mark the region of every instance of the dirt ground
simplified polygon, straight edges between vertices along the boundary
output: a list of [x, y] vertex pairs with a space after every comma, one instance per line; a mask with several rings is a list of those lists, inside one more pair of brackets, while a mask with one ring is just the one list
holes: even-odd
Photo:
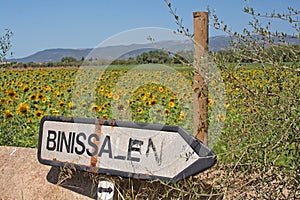
[[[37, 149], [13, 147], [9, 147], [1, 146], [0, 149], [0, 199], [75, 199], [93, 199], [91, 194], [88, 194], [81, 190], [84, 188], [88, 190], [89, 184], [84, 183], [84, 181], [73, 180], [73, 184], [59, 186], [56, 184], [59, 176], [59, 170], [50, 166], [43, 165], [38, 162], [37, 155]], [[84, 184], [84, 187], [80, 186]], [[82, 188], [78, 189], [75, 188]]]

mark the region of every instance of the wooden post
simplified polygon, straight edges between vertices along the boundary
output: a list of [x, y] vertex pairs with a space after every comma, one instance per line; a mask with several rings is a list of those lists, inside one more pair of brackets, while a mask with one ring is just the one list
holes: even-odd
[[208, 89], [207, 84], [205, 80], [205, 76], [207, 65], [208, 59], [207, 61], [208, 43], [208, 12], [193, 12], [194, 24], [194, 65], [195, 69], [194, 78], [194, 136], [200, 140], [207, 145], [208, 143]]

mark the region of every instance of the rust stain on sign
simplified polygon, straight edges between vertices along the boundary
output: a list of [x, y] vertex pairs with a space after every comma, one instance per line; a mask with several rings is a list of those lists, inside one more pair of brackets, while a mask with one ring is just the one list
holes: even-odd
[[[94, 169], [96, 166], [98, 161], [97, 156], [93, 156], [92, 158], [91, 156], [90, 166]], [[93, 169], [92, 171], [94, 171]]]
[[[94, 148], [93, 151], [96, 152], [97, 152], [97, 150], [101, 148], [100, 143], [101, 145], [100, 141], [102, 132], [102, 126], [107, 120], [103, 118], [99, 118], [101, 119], [96, 119], [95, 134], [98, 136], [93, 138], [93, 142], [97, 147], [97, 149]], [[97, 154], [93, 156], [91, 156], [90, 163], [91, 171], [93, 172], [97, 172], [98, 170], [99, 165], [98, 162], [98, 156]], [[115, 121], [116, 120], [112, 119], [108, 121], [110, 126], [113, 128], [114, 124], [115, 126]], [[98, 167], [97, 165], [98, 163]]]
[[111, 119], [110, 121], [109, 119], [110, 126], [113, 128], [116, 122], [115, 119]]
[[[105, 119], [100, 118], [102, 119], [97, 119], [95, 129], [95, 133], [97, 137], [95, 137], [93, 138], [93, 142], [97, 147], [98, 150], [100, 148], [100, 144], [101, 132], [102, 126], [105, 120]], [[98, 162], [98, 156], [96, 153], [93, 157], [92, 155], [90, 161], [91, 172], [97, 172], [99, 166], [97, 166]], [[96, 152], [98, 151], [94, 148], [93, 151]]]

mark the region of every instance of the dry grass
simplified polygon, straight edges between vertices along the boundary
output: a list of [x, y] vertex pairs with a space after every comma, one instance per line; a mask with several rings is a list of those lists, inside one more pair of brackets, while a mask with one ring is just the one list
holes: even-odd
[[216, 165], [210, 169], [196, 176], [174, 183], [166, 183], [158, 180], [152, 181], [138, 180], [92, 173], [86, 172], [80, 172], [73, 169], [61, 169], [60, 178], [58, 183], [63, 185], [65, 181], [71, 182], [78, 174], [82, 174], [89, 179], [92, 186], [90, 192], [92, 197], [96, 195], [97, 183], [101, 180], [105, 179], [115, 183], [115, 195], [117, 200], [130, 199], [189, 199], [245, 199], [300, 199], [299, 171], [289, 171], [282, 168], [271, 166], [233, 165]]

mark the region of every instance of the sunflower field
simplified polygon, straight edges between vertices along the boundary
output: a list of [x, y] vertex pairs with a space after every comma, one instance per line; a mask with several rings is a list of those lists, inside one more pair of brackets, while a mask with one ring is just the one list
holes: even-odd
[[[193, 125], [180, 122], [189, 120], [191, 123], [191, 115], [188, 115], [192, 101], [192, 91], [177, 93], [173, 92], [175, 85], [172, 83], [166, 83], [164, 79], [160, 79], [168, 72], [160, 70], [152, 70], [147, 73], [135, 71], [131, 71], [131, 67], [112, 67], [112, 69], [103, 70], [70, 68], [48, 68], [26, 70], [16, 69], [5, 69], [0, 71], [1, 75], [0, 80], [0, 100], [1, 104], [0, 127], [0, 145], [9, 145], [29, 147], [37, 147], [39, 124], [42, 117], [48, 115], [59, 116], [98, 117], [96, 118], [131, 120], [139, 122], [146, 122], [166, 124], [181, 125], [188, 129]], [[185, 90], [180, 85], [192, 86], [191, 70], [181, 70], [181, 73], [173, 69], [172, 74], [167, 74], [169, 77], [180, 75], [185, 77], [181, 81], [177, 83], [176, 90], [180, 89]], [[130, 71], [130, 77], [124, 75]], [[143, 81], [149, 79], [146, 84]], [[124, 92], [128, 95], [124, 98]], [[183, 101], [185, 105], [181, 105]]]
[[73, 69], [53, 69], [49, 70], [45, 69], [38, 69], [34, 70], [1, 70], [0, 87], [1, 116], [0, 117], [1, 128], [0, 135], [0, 141], [1, 145], [11, 145], [31, 147], [37, 147], [38, 131], [40, 119], [45, 115], [56, 115], [63, 114], [68, 115], [71, 111], [71, 104], [72, 77], [77, 71]]
[[[106, 69], [95, 70], [75, 68], [62, 68], [18, 69], [4, 69], [0, 71], [0, 100], [1, 104], [0, 111], [0, 145], [9, 145], [29, 147], [37, 147], [39, 124], [42, 117], [48, 115], [91, 117], [126, 120], [142, 122], [179, 125], [192, 133], [193, 71], [188, 67], [171, 67], [166, 70], [159, 68], [147, 71], [147, 67], [136, 71], [133, 66], [113, 66]], [[299, 74], [288, 70], [274, 70], [270, 67], [264, 68], [257, 66], [241, 66], [237, 68], [233, 68], [230, 76], [226, 73], [222, 73], [226, 99], [223, 103], [226, 110], [225, 114], [218, 117], [225, 124], [213, 148], [219, 156], [220, 160], [227, 162], [253, 163], [276, 164], [294, 168], [298, 166], [299, 152], [300, 80]], [[209, 109], [219, 102], [209, 97]]]

